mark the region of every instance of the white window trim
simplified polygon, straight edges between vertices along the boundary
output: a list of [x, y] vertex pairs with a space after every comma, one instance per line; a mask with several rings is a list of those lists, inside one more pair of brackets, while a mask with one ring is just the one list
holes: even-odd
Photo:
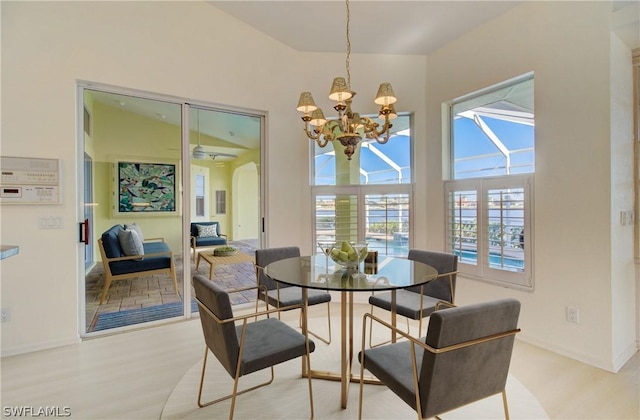
[[[456, 181], [445, 181], [445, 225], [449, 225], [449, 196], [451, 192], [477, 190], [477, 211], [478, 229], [477, 236], [477, 265], [467, 264], [460, 261], [458, 265], [460, 273], [471, 279], [512, 288], [528, 291], [533, 291], [535, 288], [533, 266], [533, 249], [534, 245], [533, 224], [533, 213], [534, 205], [533, 188], [534, 174], [530, 174], [483, 178], [467, 179]], [[519, 273], [496, 269], [489, 267], [487, 256], [489, 252], [487, 202], [487, 191], [491, 189], [508, 188], [520, 188], [524, 188], [524, 226], [525, 232], [524, 241], [525, 267], [524, 271]], [[447, 227], [446, 242], [448, 250], [453, 249]]]

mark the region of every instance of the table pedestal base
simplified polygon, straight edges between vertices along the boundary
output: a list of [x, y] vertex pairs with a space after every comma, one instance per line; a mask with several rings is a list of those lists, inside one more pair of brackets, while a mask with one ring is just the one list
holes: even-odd
[[[348, 400], [349, 386], [351, 382], [360, 383], [360, 376], [352, 374], [353, 352], [353, 292], [341, 291], [341, 368], [340, 372], [314, 370], [306, 371], [306, 363], [303, 359], [302, 366], [303, 377], [312, 376], [310, 378], [336, 381], [341, 381], [341, 407], [346, 410]], [[380, 385], [381, 383], [376, 377], [364, 377], [364, 383]], [[306, 331], [307, 326], [306, 313], [306, 308], [303, 318], [303, 331]], [[307, 289], [303, 289], [303, 300], [307, 303]]]

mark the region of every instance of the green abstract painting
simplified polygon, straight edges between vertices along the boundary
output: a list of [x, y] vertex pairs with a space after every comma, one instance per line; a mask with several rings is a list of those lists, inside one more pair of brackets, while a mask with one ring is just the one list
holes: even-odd
[[119, 212], [127, 213], [136, 212], [176, 212], [176, 197], [175, 193], [176, 181], [176, 165], [171, 164], [130, 162], [118, 162], [118, 192]]

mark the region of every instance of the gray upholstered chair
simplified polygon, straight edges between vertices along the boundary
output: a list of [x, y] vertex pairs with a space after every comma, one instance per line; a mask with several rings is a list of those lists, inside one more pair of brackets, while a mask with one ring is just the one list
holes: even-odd
[[[264, 267], [273, 262], [288, 258], [299, 257], [300, 253], [299, 247], [281, 247], [277, 248], [256, 249], [255, 253], [256, 273], [258, 286], [266, 287], [268, 293], [265, 293], [261, 290], [258, 291], [258, 299], [264, 301], [269, 305], [279, 308], [287, 306], [302, 304], [302, 292], [300, 288], [295, 286], [291, 286], [274, 281], [264, 274]], [[308, 289], [308, 306], [327, 303], [327, 317], [329, 337], [323, 338], [309, 329], [309, 333], [326, 343], [330, 345], [331, 339], [330, 304], [331, 298], [330, 293], [320, 290]]]
[[391, 325], [370, 314], [365, 314], [363, 321], [362, 350], [358, 355], [361, 365], [359, 418], [362, 418], [363, 396], [363, 374], [365, 368], [416, 411], [419, 419], [429, 418], [502, 392], [505, 417], [509, 418], [506, 390], [506, 382], [516, 333], [520, 331], [517, 326], [521, 303], [514, 299], [503, 299], [495, 301], [444, 309], [435, 312], [431, 315], [426, 338], [414, 338], [396, 328], [397, 333], [408, 339], [387, 345], [365, 349], [366, 322], [376, 322], [393, 330]]
[[[198, 394], [198, 406], [204, 407], [231, 398], [231, 405], [229, 419], [233, 418], [236, 396], [269, 384], [274, 380], [274, 365], [306, 355], [306, 370], [310, 371], [309, 354], [315, 350], [315, 344], [305, 336], [276, 318], [268, 318], [269, 314], [277, 312], [277, 308], [235, 317], [234, 318], [228, 293], [251, 289], [255, 287], [225, 291], [204, 276], [197, 274], [192, 277], [206, 346], [204, 355], [201, 379]], [[207, 361], [208, 351], [213, 353], [234, 381], [232, 394], [204, 403], [201, 400]], [[239, 377], [265, 369], [271, 368], [271, 380], [238, 392]], [[311, 378], [308, 379], [311, 418], [313, 418], [313, 404]], [[252, 322], [247, 321], [263, 315], [268, 316]], [[235, 324], [241, 321], [241, 325]]]
[[[433, 312], [443, 306], [448, 307], [453, 306], [454, 302], [457, 270], [458, 257], [453, 254], [430, 251], [411, 249], [408, 254], [408, 259], [430, 265], [438, 271], [438, 277], [434, 280], [422, 285], [396, 291], [396, 313], [410, 319], [419, 321], [419, 327], [418, 336], [422, 335], [422, 322], [423, 318], [430, 316]], [[369, 298], [372, 314], [374, 306], [390, 311], [392, 302], [391, 292], [377, 292]]]

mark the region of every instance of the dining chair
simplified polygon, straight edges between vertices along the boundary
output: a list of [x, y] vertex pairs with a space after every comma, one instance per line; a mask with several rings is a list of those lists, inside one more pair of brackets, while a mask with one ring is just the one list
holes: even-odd
[[[199, 309], [201, 325], [206, 343], [197, 403], [200, 408], [231, 398], [229, 419], [233, 418], [235, 403], [237, 396], [272, 383], [274, 379], [274, 365], [282, 363], [306, 355], [306, 370], [310, 371], [310, 353], [315, 350], [315, 343], [308, 338], [278, 319], [269, 317], [270, 314], [278, 313], [279, 309], [269, 309], [241, 316], [234, 317], [229, 297], [229, 293], [254, 289], [258, 286], [248, 287], [226, 291], [204, 276], [197, 274], [193, 276], [193, 284]], [[202, 402], [202, 394], [209, 350], [211, 351], [233, 379], [233, 389], [231, 394], [205, 403]], [[262, 370], [270, 367], [270, 380], [240, 391], [238, 389], [240, 377]], [[313, 418], [313, 402], [311, 378], [309, 375], [308, 381], [311, 418]], [[294, 307], [283, 307], [282, 310], [294, 309]], [[252, 319], [258, 319], [253, 322], [247, 322]], [[295, 307], [302, 309], [302, 304]], [[266, 315], [266, 318], [258, 318]]]
[[[396, 314], [407, 318], [407, 332], [410, 333], [408, 319], [419, 321], [418, 336], [422, 336], [422, 329], [423, 319], [442, 307], [449, 307], [454, 305], [458, 259], [457, 255], [447, 253], [414, 249], [410, 249], [407, 258], [419, 262], [432, 266], [438, 271], [438, 278], [423, 285], [396, 290]], [[369, 300], [372, 314], [374, 306], [388, 311], [392, 311], [392, 291], [373, 293]]]
[[[266, 294], [262, 289], [258, 290], [258, 299], [255, 306], [261, 300], [277, 308], [294, 305], [298, 305], [302, 304], [302, 288], [288, 285], [273, 280], [264, 274], [264, 267], [273, 262], [287, 258], [300, 257], [300, 252], [299, 247], [278, 247], [274, 248], [257, 249], [255, 252], [255, 263], [257, 282], [258, 286], [266, 287], [267, 291]], [[331, 294], [322, 290], [308, 289], [308, 306], [316, 305], [326, 303], [327, 305], [328, 338], [322, 337], [310, 330], [309, 333], [327, 344], [331, 344], [331, 317], [330, 308]]]
[[[369, 313], [363, 316], [362, 351], [357, 355], [361, 363], [360, 379], [359, 418], [362, 418], [364, 394], [364, 368], [368, 371], [416, 411], [419, 419], [431, 418], [501, 392], [505, 418], [509, 419], [506, 384], [515, 336], [520, 330], [517, 326], [521, 302], [511, 298], [445, 309], [434, 312], [431, 316], [426, 338], [415, 338]], [[395, 331], [406, 339], [396, 343], [365, 349], [366, 323], [376, 323]]]

